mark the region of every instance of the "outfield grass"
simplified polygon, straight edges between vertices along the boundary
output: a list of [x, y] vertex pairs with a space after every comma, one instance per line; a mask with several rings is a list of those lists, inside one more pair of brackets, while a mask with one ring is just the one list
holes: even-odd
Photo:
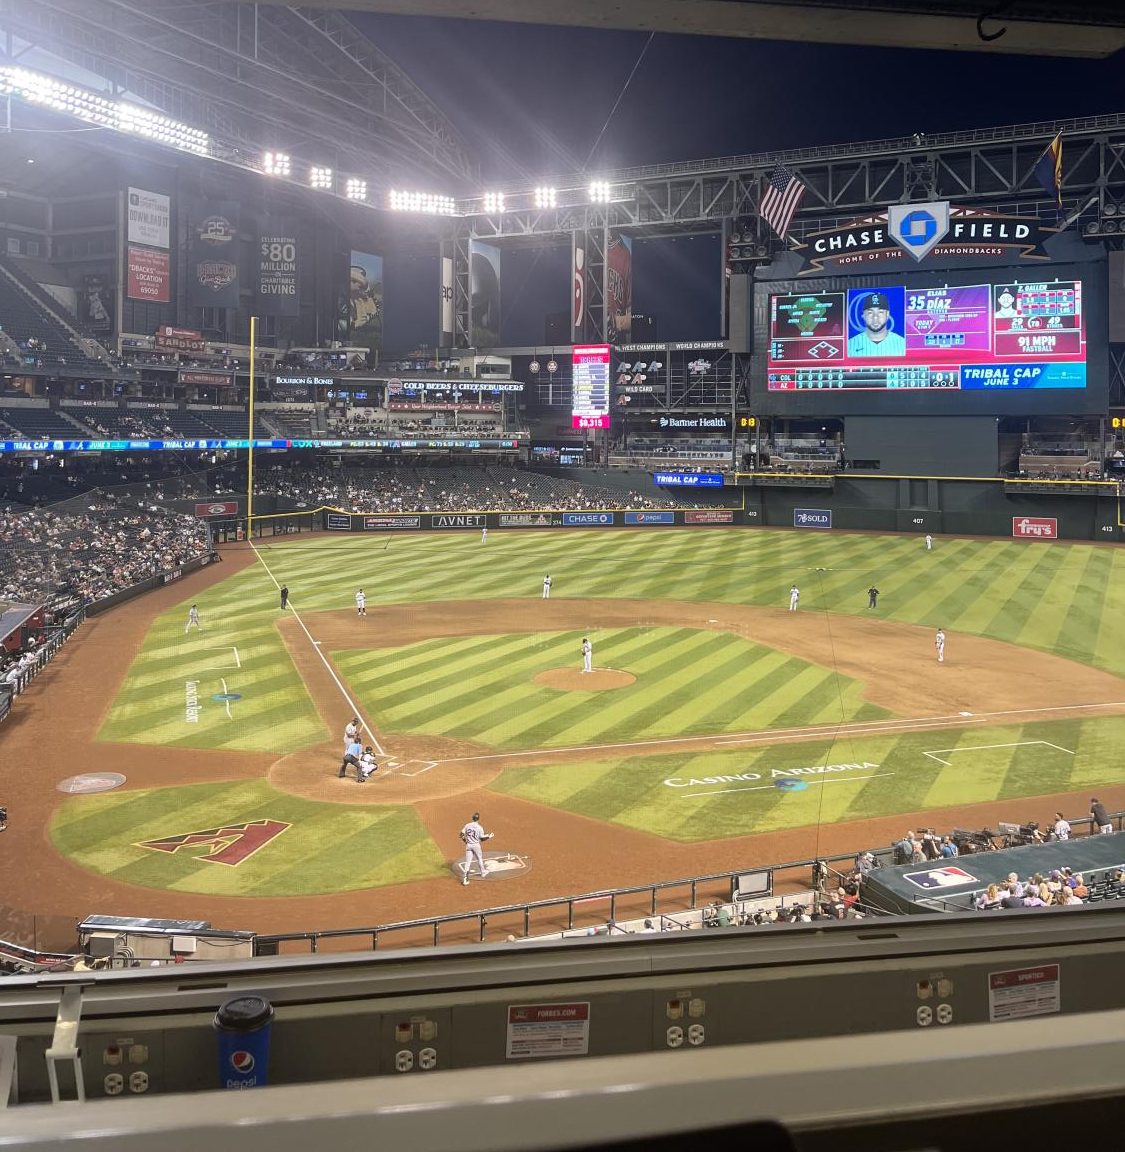
[[[1086, 544], [939, 539], [928, 553], [919, 538], [745, 530], [663, 529], [633, 532], [561, 531], [493, 533], [483, 546], [477, 533], [393, 537], [319, 536], [263, 550], [263, 557], [299, 612], [352, 609], [355, 587], [365, 587], [369, 606], [539, 596], [544, 572], [552, 573], [554, 599], [621, 598], [786, 606], [791, 582], [801, 586], [801, 612], [866, 614], [866, 587], [880, 587], [879, 618], [990, 637], [1069, 658], [1125, 677], [1125, 551]], [[637, 683], [602, 693], [558, 692], [535, 682], [537, 671], [578, 664], [576, 631], [438, 638], [392, 650], [380, 645], [331, 654], [349, 688], [384, 732], [450, 737], [503, 751], [872, 719], [885, 714], [862, 700], [863, 684], [731, 634], [686, 628], [610, 628], [597, 632], [595, 664], [631, 672]], [[686, 842], [1067, 791], [1115, 781], [1125, 719], [1092, 716], [1082, 720], [858, 737], [674, 757], [592, 756], [589, 762], [508, 771], [491, 787], [529, 800]], [[225, 785], [66, 800], [52, 833], [57, 845], [87, 867], [133, 883], [260, 895], [368, 886], [435, 872], [438, 853], [407, 811], [346, 810], [280, 796], [263, 785]], [[325, 733], [277, 632], [276, 585], [260, 564], [223, 581], [199, 598], [206, 633], [183, 636], [188, 600], [156, 620], [100, 733], [100, 739], [285, 753], [321, 741]], [[267, 811], [301, 817], [269, 851], [292, 852], [293, 862], [277, 872], [255, 857], [235, 869], [134, 847], [147, 828], [156, 837]], [[782, 792], [776, 773], [825, 764], [865, 765], [830, 774], [788, 777], [807, 787]], [[202, 711], [196, 724], [185, 723], [185, 681], [198, 680]], [[760, 779], [674, 787], [663, 781], [754, 775]], [[227, 707], [210, 699], [223, 682], [243, 698]], [[1020, 802], [1012, 818], [1047, 818]]]

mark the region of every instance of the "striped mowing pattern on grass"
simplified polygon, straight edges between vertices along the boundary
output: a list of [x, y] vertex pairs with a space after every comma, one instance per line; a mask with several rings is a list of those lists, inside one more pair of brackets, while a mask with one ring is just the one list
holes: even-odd
[[[1013, 822], [1053, 820], [1050, 812], [1028, 807], [1023, 799], [1119, 781], [1120, 774], [1109, 752], [1125, 738], [1125, 718], [1114, 718], [910, 733], [894, 736], [861, 736], [732, 752], [597, 759], [560, 766], [509, 769], [490, 786], [495, 791], [680, 841], [699, 841], [902, 814], [1011, 798]], [[778, 790], [778, 779], [801, 779], [808, 787], [795, 793]], [[793, 770], [836, 765], [841, 770], [816, 774]], [[946, 765], [925, 753], [941, 749]]]
[[595, 634], [595, 666], [625, 671], [638, 678], [629, 686], [601, 693], [556, 690], [535, 682], [535, 674], [562, 666], [579, 667], [580, 633], [544, 633], [435, 639], [398, 649], [332, 654], [354, 692], [387, 733], [422, 733], [471, 741], [499, 749], [523, 749], [881, 718], [889, 713], [862, 701], [862, 686], [835, 673], [727, 633], [671, 628], [601, 630]]
[[[171, 890], [231, 896], [301, 896], [391, 885], [443, 874], [443, 860], [411, 807], [361, 808], [311, 802], [275, 791], [264, 780], [119, 792], [68, 798], [55, 814], [49, 833], [56, 848], [85, 868], [124, 883]], [[169, 853], [139, 846], [143, 841], [187, 834], [259, 819], [272, 819], [292, 825], [236, 867], [203, 860], [204, 848]]]
[[[867, 586], [881, 588], [878, 617], [984, 635], [1051, 651], [1125, 676], [1125, 550], [1083, 544], [937, 539], [932, 553], [916, 537], [815, 534], [757, 529], [662, 529], [629, 531], [558, 530], [495, 532], [482, 547], [477, 533], [385, 536], [321, 536], [262, 549], [276, 578], [288, 584], [298, 611], [353, 610], [355, 587], [364, 586], [370, 605], [540, 595], [543, 573], [551, 572], [555, 598], [617, 597], [757, 604], [785, 608], [791, 582], [801, 586], [801, 612], [865, 613]], [[287, 752], [324, 738], [325, 734], [273, 626], [278, 614], [275, 585], [261, 566], [254, 566], [208, 590], [200, 605], [205, 631], [183, 636], [188, 601], [157, 619], [99, 734], [101, 739]], [[224, 707], [209, 703], [219, 684], [221, 654], [205, 650], [219, 645], [237, 645], [244, 665], [227, 687], [244, 694], [228, 718]], [[204, 706], [198, 724], [185, 724], [185, 680], [198, 677]], [[463, 648], [484, 668], [494, 656], [478, 638], [469, 638]], [[497, 716], [480, 731], [503, 747], [511, 732]], [[721, 712], [678, 700], [711, 723]], [[561, 652], [555, 663], [577, 667], [576, 648]], [[595, 644], [595, 663], [612, 667], [601, 642]], [[443, 692], [441, 667], [431, 667], [436, 697]], [[684, 657], [691, 661], [694, 642], [685, 640]], [[684, 676], [682, 694], [698, 695]]]

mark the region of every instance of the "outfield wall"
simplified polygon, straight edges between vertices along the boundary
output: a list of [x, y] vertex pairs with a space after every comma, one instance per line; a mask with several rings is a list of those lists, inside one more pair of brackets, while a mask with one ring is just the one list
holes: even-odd
[[476, 531], [495, 529], [716, 527], [736, 525], [793, 528], [814, 531], [838, 529], [872, 532], [904, 532], [1036, 539], [1058, 539], [1115, 542], [1125, 539], [1119, 521], [1119, 499], [1115, 485], [1103, 484], [1089, 492], [1012, 493], [1013, 481], [883, 477], [840, 474], [827, 487], [824, 476], [815, 478], [819, 486], [802, 487], [799, 478], [780, 475], [760, 484], [755, 477], [739, 489], [745, 499], [743, 508], [505, 512], [425, 512], [373, 513], [319, 512], [320, 525], [325, 531], [381, 534], [410, 531]]

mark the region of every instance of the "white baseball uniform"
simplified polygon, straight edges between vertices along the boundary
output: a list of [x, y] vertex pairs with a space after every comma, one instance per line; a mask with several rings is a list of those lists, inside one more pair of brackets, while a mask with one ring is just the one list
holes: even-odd
[[365, 594], [362, 590], [358, 590], [355, 595], [355, 599], [357, 611], [357, 615], [365, 615], [366, 611], [366, 598]]
[[476, 821], [470, 821], [461, 829], [461, 837], [465, 845], [465, 855], [462, 867], [463, 876], [462, 883], [468, 884], [472, 864], [475, 858], [482, 877], [486, 875], [486, 869], [481, 845], [484, 840], [491, 839], [491, 834], [486, 833], [480, 823]]
[[198, 609], [195, 605], [192, 605], [189, 610], [187, 622], [184, 629], [185, 635], [192, 626], [202, 631]]
[[933, 539], [931, 534], [926, 534], [925, 538], [926, 550], [932, 550], [933, 544]]
[[550, 575], [546, 575], [543, 581], [542, 598], [546, 599], [550, 598], [551, 583], [551, 579]]
[[345, 748], [358, 741], [359, 735], [359, 731], [358, 727], [355, 723], [350, 721], [346, 726], [344, 733], [344, 742]]
[[797, 610], [799, 598], [799, 589], [796, 585], [792, 585], [790, 593], [789, 610], [792, 612]]
[[481, 543], [486, 543], [487, 539], [488, 531], [487, 527], [482, 528]]
[[938, 662], [944, 662], [945, 636], [943, 629], [939, 629], [936, 634], [935, 641], [935, 647], [937, 654], [937, 658]]
[[584, 639], [581, 648], [583, 659], [583, 672], [588, 673], [592, 672], [592, 645], [589, 639]]

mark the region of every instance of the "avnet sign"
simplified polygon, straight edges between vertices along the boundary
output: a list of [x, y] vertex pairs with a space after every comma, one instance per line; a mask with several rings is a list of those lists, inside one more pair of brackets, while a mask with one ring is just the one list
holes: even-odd
[[1039, 539], [1057, 539], [1057, 519], [1045, 517], [1012, 517], [1012, 536], [1016, 538]]

